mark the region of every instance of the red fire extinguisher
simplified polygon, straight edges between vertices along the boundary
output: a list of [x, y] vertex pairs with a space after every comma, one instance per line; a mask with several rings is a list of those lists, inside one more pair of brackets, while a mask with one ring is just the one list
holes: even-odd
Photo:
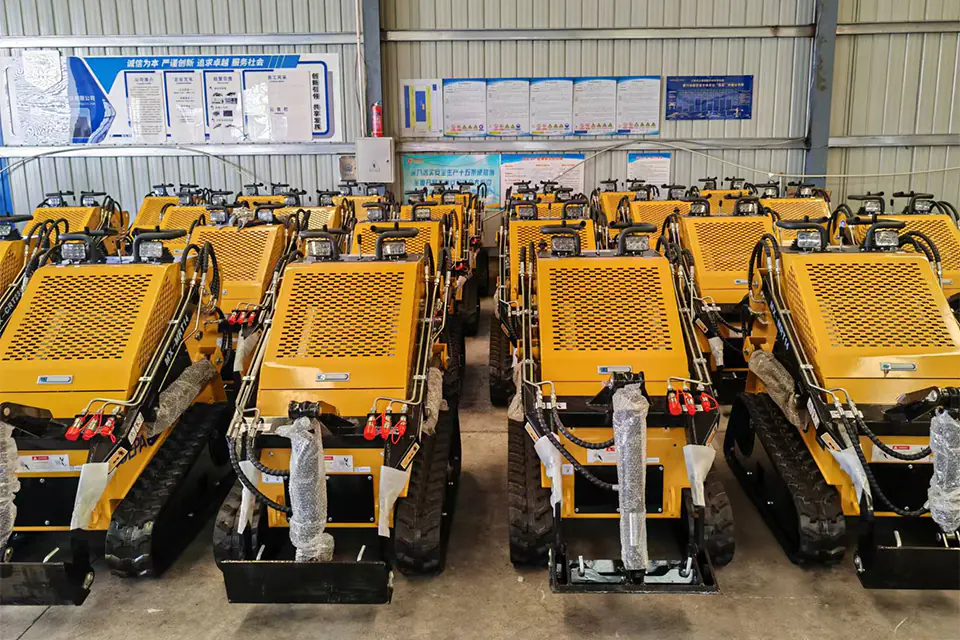
[[383, 117], [382, 102], [376, 102], [372, 105], [371, 122], [371, 133], [372, 137], [383, 137]]

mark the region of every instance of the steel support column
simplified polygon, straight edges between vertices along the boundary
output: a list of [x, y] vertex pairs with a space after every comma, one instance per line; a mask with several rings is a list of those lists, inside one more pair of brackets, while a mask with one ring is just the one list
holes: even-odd
[[365, 77], [365, 112], [362, 116], [368, 124], [367, 131], [371, 130], [369, 126], [371, 107], [374, 103], [383, 101], [381, 42], [381, 25], [380, 0], [362, 0], [362, 17], [363, 49]]
[[[816, 25], [812, 54], [811, 77], [808, 100], [808, 140], [809, 148], [806, 155], [804, 167], [804, 174], [817, 175], [826, 174], [828, 153], [835, 55], [836, 35], [838, 20], [838, 0], [817, 0]], [[825, 186], [825, 181], [822, 177], [809, 180], [819, 186]]]

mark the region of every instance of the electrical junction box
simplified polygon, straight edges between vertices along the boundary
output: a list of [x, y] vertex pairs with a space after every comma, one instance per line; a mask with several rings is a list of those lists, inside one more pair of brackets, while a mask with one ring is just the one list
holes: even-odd
[[362, 183], [395, 183], [394, 166], [394, 138], [378, 137], [361, 137], [356, 140], [356, 172], [357, 180]]

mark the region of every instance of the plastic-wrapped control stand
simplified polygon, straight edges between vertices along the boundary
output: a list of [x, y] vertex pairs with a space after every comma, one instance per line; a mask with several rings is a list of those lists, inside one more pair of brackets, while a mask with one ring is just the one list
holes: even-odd
[[632, 384], [616, 391], [613, 396], [613, 426], [616, 449], [618, 453], [617, 469], [620, 515], [621, 561], [627, 570], [646, 570], [648, 562], [645, 495], [646, 473], [646, 420], [650, 404], [642, 392], [642, 385]]
[[327, 562], [333, 559], [334, 543], [333, 537], [324, 531], [327, 520], [327, 493], [324, 454], [321, 435], [322, 426], [318, 420], [301, 416], [291, 424], [280, 427], [277, 433], [291, 440], [289, 490], [292, 513], [289, 524], [290, 541], [296, 549], [295, 560], [299, 562]]
[[209, 360], [201, 359], [190, 366], [166, 389], [160, 394], [156, 420], [147, 425], [147, 437], [151, 437], [162, 432], [175, 424], [204, 388], [217, 374], [217, 370]]
[[782, 411], [789, 422], [800, 429], [806, 425], [806, 418], [803, 411], [798, 407], [794, 392], [795, 382], [791, 375], [772, 353], [757, 348], [749, 356], [748, 369], [762, 381], [767, 393]]
[[960, 422], [946, 411], [940, 410], [931, 418], [930, 435], [930, 447], [933, 454], [933, 472], [928, 493], [928, 506], [932, 518], [944, 532], [953, 533], [960, 528]]
[[16, 518], [17, 510], [14, 501], [15, 496], [20, 487], [17, 475], [17, 471], [19, 460], [17, 446], [12, 434], [13, 426], [0, 421], [0, 550], [4, 547], [11, 534]]

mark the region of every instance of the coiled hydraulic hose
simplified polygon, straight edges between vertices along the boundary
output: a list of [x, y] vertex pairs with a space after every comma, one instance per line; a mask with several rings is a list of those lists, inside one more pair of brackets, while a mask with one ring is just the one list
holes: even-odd
[[257, 487], [246, 475], [240, 466], [234, 442], [228, 436], [226, 439], [230, 463], [242, 485], [254, 494], [268, 506], [276, 510], [289, 516], [293, 513], [291, 508], [275, 501], [271, 499], [261, 492]]

